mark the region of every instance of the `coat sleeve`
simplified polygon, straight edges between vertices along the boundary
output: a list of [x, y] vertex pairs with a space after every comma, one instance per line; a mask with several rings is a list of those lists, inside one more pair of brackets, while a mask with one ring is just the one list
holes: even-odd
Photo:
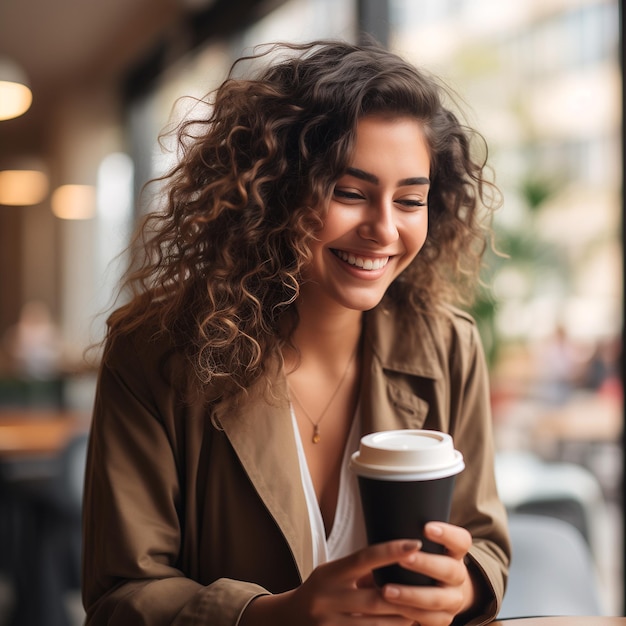
[[457, 345], [451, 350], [450, 373], [450, 430], [456, 445], [463, 453], [466, 464], [465, 470], [458, 476], [450, 521], [469, 530], [473, 538], [473, 545], [468, 556], [468, 567], [483, 580], [483, 593], [486, 604], [481, 615], [466, 623], [474, 625], [487, 623], [497, 615], [505, 592], [510, 556], [510, 545], [506, 512], [498, 495], [494, 470], [494, 460], [495, 450], [492, 423], [487, 365], [477, 329], [472, 320], [461, 314], [455, 319]]
[[248, 603], [255, 597], [268, 592], [259, 586], [234, 580], [220, 579], [208, 585], [202, 585], [188, 577], [179, 567], [182, 541], [182, 498], [172, 430], [166, 423], [171, 417], [162, 414], [161, 390], [155, 391], [156, 377], [146, 373], [157, 368], [142, 355], [146, 350], [135, 348], [128, 339], [122, 338], [107, 347], [105, 360], [100, 371], [93, 416], [85, 479], [83, 525], [83, 556], [82, 589], [87, 626], [152, 626], [200, 624], [214, 626], [235, 626]]

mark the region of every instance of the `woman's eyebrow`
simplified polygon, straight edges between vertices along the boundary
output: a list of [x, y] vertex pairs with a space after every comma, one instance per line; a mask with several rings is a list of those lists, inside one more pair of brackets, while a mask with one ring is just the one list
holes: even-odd
[[397, 182], [399, 186], [417, 185], [430, 185], [430, 179], [426, 177], [413, 177], [409, 178], [403, 179]]
[[[349, 167], [347, 170], [347, 174], [373, 184], [379, 184], [380, 182], [379, 178], [373, 174], [369, 173], [357, 168]], [[398, 180], [398, 186], [419, 185], [430, 185], [430, 180], [426, 177], [411, 177], [409, 178]]]
[[379, 184], [379, 178], [373, 174], [369, 173], [357, 168], [349, 167], [347, 170], [347, 174], [370, 183], [375, 184]]

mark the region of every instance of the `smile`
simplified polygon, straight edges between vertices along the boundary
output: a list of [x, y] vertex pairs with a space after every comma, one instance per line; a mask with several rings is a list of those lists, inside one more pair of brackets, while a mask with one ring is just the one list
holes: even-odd
[[356, 255], [339, 250], [332, 249], [331, 251], [340, 259], [352, 266], [369, 271], [382, 269], [389, 262], [389, 257], [377, 258], [367, 258], [356, 256]]

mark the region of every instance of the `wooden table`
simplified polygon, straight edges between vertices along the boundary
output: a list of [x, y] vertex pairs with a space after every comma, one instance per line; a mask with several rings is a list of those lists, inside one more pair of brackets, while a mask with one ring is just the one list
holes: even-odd
[[490, 626], [626, 626], [626, 617], [584, 616], [586, 617], [572, 616], [560, 616], [556, 617], [536, 617], [513, 619], [492, 622]]
[[61, 452], [74, 435], [87, 431], [90, 418], [81, 412], [69, 411], [19, 409], [0, 409], [0, 460], [3, 461], [26, 457], [47, 457], [54, 456]]

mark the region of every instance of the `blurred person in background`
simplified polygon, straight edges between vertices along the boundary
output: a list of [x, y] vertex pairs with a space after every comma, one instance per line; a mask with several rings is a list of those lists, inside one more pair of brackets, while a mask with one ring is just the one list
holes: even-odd
[[[317, 42], [282, 45], [241, 61], [207, 104], [207, 113], [184, 121], [179, 129], [180, 162], [166, 178], [166, 208], [148, 216], [133, 247], [139, 256], [126, 280], [132, 298], [110, 316], [93, 417], [85, 485], [83, 595], [89, 626], [123, 626], [201, 623], [216, 626], [355, 624], [443, 626], [452, 623], [484, 624], [496, 616], [504, 593], [510, 551], [505, 512], [495, 487], [487, 370], [478, 332], [472, 318], [451, 304], [474, 285], [489, 232], [487, 220], [499, 199], [473, 146], [480, 137], [445, 107], [440, 82], [375, 44], [359, 46], [339, 42]], [[429, 523], [425, 535], [445, 548], [440, 556], [421, 552], [419, 543], [405, 539], [367, 547], [355, 478], [346, 467], [362, 433], [399, 428], [425, 428], [450, 432], [467, 463], [457, 482], [450, 523]], [[371, 569], [394, 563], [435, 578], [438, 584], [424, 587], [373, 584]], [[273, 60], [251, 78], [234, 78], [242, 61]]]
[[63, 380], [63, 370], [64, 348], [60, 330], [54, 321], [48, 305], [41, 300], [29, 300], [22, 306], [18, 320], [14, 325], [8, 328], [3, 338], [3, 348], [7, 357], [6, 364], [2, 369], [0, 381], [0, 406], [26, 406], [46, 408], [60, 408], [64, 403]]
[[49, 308], [43, 301], [33, 300], [25, 303], [21, 310], [17, 323], [7, 331], [5, 338], [5, 344], [13, 362], [15, 371], [24, 377], [36, 380], [48, 380], [57, 376], [61, 366], [62, 350], [62, 342], [59, 330], [53, 321]]

